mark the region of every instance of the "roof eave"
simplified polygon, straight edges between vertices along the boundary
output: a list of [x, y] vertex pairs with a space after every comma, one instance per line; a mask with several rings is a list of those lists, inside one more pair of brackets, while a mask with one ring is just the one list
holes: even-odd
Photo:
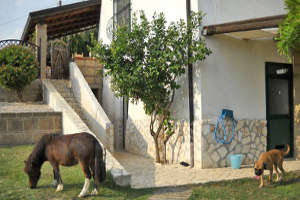
[[29, 36], [28, 33], [31, 27], [31, 23], [36, 20], [37, 20], [53, 15], [57, 15], [66, 12], [78, 9], [84, 8], [90, 6], [97, 6], [101, 4], [101, 0], [90, 0], [88, 1], [80, 2], [57, 7], [51, 8], [46, 9], [32, 12], [30, 12], [22, 34], [21, 40], [29, 40]]

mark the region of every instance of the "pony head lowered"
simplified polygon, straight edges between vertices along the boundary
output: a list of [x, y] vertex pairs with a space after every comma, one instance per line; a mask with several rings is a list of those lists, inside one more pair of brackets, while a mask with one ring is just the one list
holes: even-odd
[[24, 172], [28, 175], [29, 179], [29, 187], [32, 189], [37, 187], [37, 184], [41, 174], [41, 172], [40, 170], [42, 165], [45, 160], [45, 150], [46, 146], [51, 140], [55, 134], [52, 135], [47, 135], [43, 136], [35, 146], [33, 151], [32, 152], [29, 156], [27, 160], [24, 161], [25, 165]]
[[41, 173], [40, 169], [37, 168], [39, 167], [34, 167], [32, 164], [32, 160], [31, 155], [28, 160], [23, 162], [25, 162], [25, 165], [24, 172], [28, 175], [29, 179], [29, 186], [31, 189], [36, 188], [38, 181], [40, 177]]

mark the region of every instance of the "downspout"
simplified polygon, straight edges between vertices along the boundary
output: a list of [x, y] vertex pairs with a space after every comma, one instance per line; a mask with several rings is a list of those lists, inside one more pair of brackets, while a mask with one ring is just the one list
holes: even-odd
[[[194, 101], [193, 92], [193, 64], [188, 63], [188, 77], [189, 95], [189, 110], [190, 128], [190, 166], [193, 167], [194, 167], [194, 123], [194, 106], [193, 99]], [[187, 24], [191, 23], [190, 22], [191, 12], [191, 2], [190, 0], [186, 0], [186, 6], [187, 20]], [[191, 37], [188, 41], [188, 60], [191, 56], [191, 52], [189, 47], [191, 44]], [[191, 32], [192, 31], [188, 28], [187, 32]]]
[[[126, 146], [126, 125], [128, 118], [128, 112], [129, 102], [128, 98], [124, 97], [122, 99], [123, 108], [123, 112], [122, 127], [122, 147], [125, 152]], [[130, 7], [129, 6], [129, 11], [128, 26], [130, 32], [131, 30], [131, 1], [129, 1]]]

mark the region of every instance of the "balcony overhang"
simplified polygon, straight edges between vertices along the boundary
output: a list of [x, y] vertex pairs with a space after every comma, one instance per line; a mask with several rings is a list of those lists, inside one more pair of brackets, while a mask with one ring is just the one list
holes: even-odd
[[267, 38], [276, 36], [278, 34], [277, 29], [279, 25], [283, 21], [286, 16], [287, 15], [275, 15], [277, 16], [273, 16], [258, 18], [256, 18], [240, 21], [231, 22], [227, 23], [219, 24], [204, 26], [202, 31], [202, 35], [206, 36], [210, 36], [218, 34], [229, 34], [230, 36], [245, 39]]
[[90, 0], [86, 1], [67, 5], [31, 12], [30, 11], [22, 36], [22, 40], [28, 41], [33, 34], [35, 30], [35, 26], [38, 24], [47, 24], [47, 35], [49, 40], [61, 37], [67, 35], [72, 34], [94, 28], [99, 25], [100, 11], [101, 0]]

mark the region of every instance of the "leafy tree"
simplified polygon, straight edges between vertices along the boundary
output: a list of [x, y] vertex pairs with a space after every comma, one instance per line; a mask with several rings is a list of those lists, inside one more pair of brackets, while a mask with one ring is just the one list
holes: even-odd
[[31, 50], [23, 46], [19, 46], [11, 45], [0, 50], [0, 85], [5, 88], [16, 91], [19, 101], [23, 101], [23, 97], [22, 93], [23, 89], [35, 79], [37, 78], [39, 70], [35, 55]]
[[300, 0], [285, 0], [285, 4], [288, 10], [287, 16], [283, 22], [279, 27], [279, 37], [277, 37], [278, 42], [277, 44], [279, 51], [281, 54], [286, 56], [290, 59], [291, 58], [291, 54], [294, 50], [299, 49], [300, 39]]
[[[188, 25], [182, 20], [168, 24], [163, 13], [156, 14], [152, 17], [152, 21], [149, 21], [141, 10], [139, 19], [134, 15], [130, 32], [126, 26], [120, 27], [115, 31], [113, 40], [110, 45], [95, 41], [93, 51], [94, 55], [102, 62], [107, 75], [111, 77], [111, 87], [117, 97], [127, 97], [132, 103], [143, 102], [145, 113], [151, 116], [149, 128], [155, 144], [156, 154], [156, 162], [162, 163], [166, 163], [166, 144], [169, 139], [174, 133], [173, 119], [170, 112], [170, 107], [173, 103], [175, 92], [180, 86], [177, 80], [184, 74], [188, 63], [194, 63], [200, 60], [204, 60], [211, 52], [206, 46], [205, 42], [202, 38], [196, 39], [192, 37], [192, 32], [198, 30], [201, 24], [202, 16], [201, 12], [193, 13], [189, 21]], [[188, 58], [188, 43], [191, 54]]]

